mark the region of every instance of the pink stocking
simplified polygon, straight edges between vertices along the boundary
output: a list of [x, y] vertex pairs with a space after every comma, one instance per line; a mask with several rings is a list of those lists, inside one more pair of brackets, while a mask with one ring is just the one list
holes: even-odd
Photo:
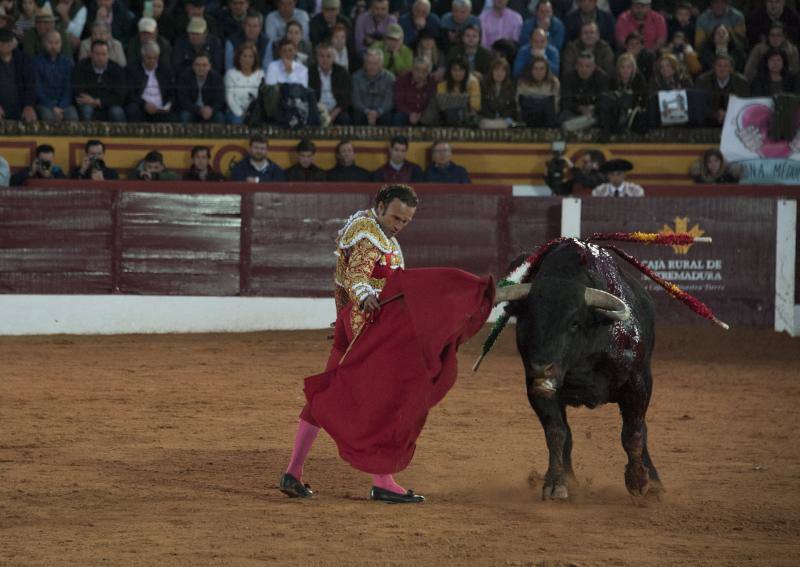
[[382, 475], [373, 475], [373, 485], [398, 494], [405, 494], [406, 490], [396, 482], [391, 474], [386, 474]]
[[289, 465], [286, 472], [295, 477], [298, 481], [302, 481], [304, 463], [318, 433], [320, 428], [315, 426], [300, 418]]

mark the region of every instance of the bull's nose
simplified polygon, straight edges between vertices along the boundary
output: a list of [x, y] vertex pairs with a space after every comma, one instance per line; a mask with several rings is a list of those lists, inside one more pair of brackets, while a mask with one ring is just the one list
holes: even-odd
[[556, 367], [555, 363], [541, 364], [534, 364], [530, 364], [530, 368], [532, 375], [546, 379], [550, 379], [556, 375]]

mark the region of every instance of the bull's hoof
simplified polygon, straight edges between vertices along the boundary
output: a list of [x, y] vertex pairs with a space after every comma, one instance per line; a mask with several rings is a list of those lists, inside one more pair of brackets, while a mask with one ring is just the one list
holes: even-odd
[[542, 495], [542, 500], [558, 500], [560, 501], [567, 500], [569, 497], [567, 486], [563, 484], [558, 484], [551, 486], [544, 485]]
[[651, 485], [648, 474], [648, 468], [641, 464], [627, 464], [625, 472], [625, 481], [626, 487], [631, 495], [638, 497], [646, 495], [650, 489]]

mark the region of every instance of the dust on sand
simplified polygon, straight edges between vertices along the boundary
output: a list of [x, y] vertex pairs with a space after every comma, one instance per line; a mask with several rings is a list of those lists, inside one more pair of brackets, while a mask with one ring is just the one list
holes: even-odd
[[410, 468], [398, 480], [429, 498], [420, 506], [393, 506], [366, 501], [370, 479], [341, 462], [329, 437], [321, 435], [306, 467], [305, 478], [318, 493], [312, 501], [289, 500], [275, 488], [288, 458], [298, 412], [303, 404], [302, 377], [319, 372], [329, 348], [324, 331], [202, 335], [0, 338], [0, 565], [263, 565], [389, 564], [394, 565], [800, 565], [800, 446], [796, 439], [800, 393], [800, 342], [766, 330], [740, 329], [728, 333], [702, 326], [659, 328], [654, 367], [655, 394], [648, 416], [650, 449], [668, 492], [662, 502], [637, 507], [623, 487], [624, 453], [619, 443], [620, 420], [615, 406], [570, 410], [576, 472], [580, 485], [567, 503], [541, 502], [537, 480], [546, 470], [547, 458], [542, 431], [525, 398], [521, 366], [508, 332], [476, 375], [468, 371], [480, 343], [476, 338], [461, 352], [461, 377], [445, 401], [432, 411]]

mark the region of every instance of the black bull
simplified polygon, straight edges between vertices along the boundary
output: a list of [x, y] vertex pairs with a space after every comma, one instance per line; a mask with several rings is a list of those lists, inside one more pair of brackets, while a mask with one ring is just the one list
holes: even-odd
[[545, 255], [532, 279], [529, 295], [508, 305], [508, 311], [517, 318], [517, 345], [524, 364], [528, 399], [544, 429], [549, 455], [549, 465], [544, 481], [543, 498], [568, 498], [568, 483], [574, 482], [572, 463], [572, 434], [567, 420], [566, 405], [592, 407], [615, 401], [619, 406], [623, 422], [621, 440], [628, 457], [624, 484], [633, 495], [658, 494], [663, 490], [648, 450], [645, 418], [652, 391], [651, 357], [654, 345], [654, 309], [651, 297], [639, 283], [620, 269], [608, 252], [594, 245], [570, 240], [557, 246]]

